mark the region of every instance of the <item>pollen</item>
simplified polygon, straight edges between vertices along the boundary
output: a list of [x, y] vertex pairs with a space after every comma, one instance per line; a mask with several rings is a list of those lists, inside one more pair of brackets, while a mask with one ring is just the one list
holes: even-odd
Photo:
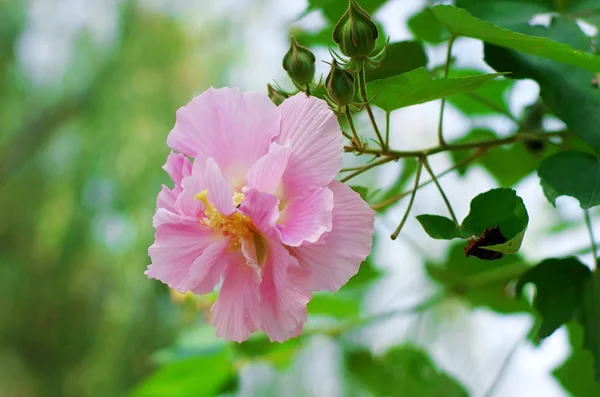
[[[221, 233], [225, 236], [230, 236], [231, 240], [230, 249], [235, 249], [241, 247], [241, 242], [244, 237], [251, 237], [254, 233], [252, 222], [250, 218], [237, 211], [230, 215], [226, 216], [217, 211], [213, 204], [209, 202], [207, 196], [208, 190], [205, 189], [193, 197], [203, 202], [206, 208], [203, 215], [200, 219], [201, 224]], [[234, 193], [233, 198], [233, 202], [236, 207], [245, 199], [243, 193]]]

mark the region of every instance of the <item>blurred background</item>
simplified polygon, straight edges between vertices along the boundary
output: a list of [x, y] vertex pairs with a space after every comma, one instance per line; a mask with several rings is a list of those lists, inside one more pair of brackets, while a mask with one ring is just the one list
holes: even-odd
[[[223, 343], [206, 324], [206, 314], [214, 296], [195, 298], [171, 293], [165, 286], [144, 276], [154, 232], [151, 223], [157, 193], [168, 178], [161, 168], [169, 151], [165, 138], [175, 122], [175, 111], [209, 86], [235, 86], [247, 91], [266, 91], [266, 84], [275, 80], [287, 89], [292, 87], [281, 66], [291, 31], [301, 35], [320, 60], [330, 61], [321, 33], [331, 29], [331, 17], [317, 10], [307, 11], [307, 0], [0, 0], [0, 369], [0, 396], [17, 397], [50, 396], [81, 397], [130, 396], [325, 396], [370, 395], [353, 384], [353, 375], [373, 365], [356, 348], [382, 355], [391, 346], [404, 346], [404, 383], [419, 382], [406, 396], [569, 396], [552, 372], [570, 356], [569, 334], [562, 328], [537, 347], [526, 340], [534, 319], [524, 307], [496, 308], [452, 296], [425, 305], [439, 288], [430, 280], [423, 265], [459, 260], [461, 248], [429, 239], [412, 215], [398, 242], [387, 238], [401, 219], [407, 202], [402, 202], [377, 219], [375, 250], [357, 278], [338, 295], [319, 295], [311, 305], [307, 335], [282, 345], [270, 345], [261, 334], [242, 345]], [[530, 224], [523, 248], [523, 261], [534, 262], [552, 255], [578, 254], [591, 265], [588, 240], [576, 200], [561, 197], [555, 210], [544, 197], [535, 174], [513, 181], [529, 211]], [[399, 110], [392, 115], [392, 148], [415, 149], [435, 144], [439, 105], [438, 101]], [[471, 197], [498, 185], [498, 180], [480, 165], [465, 173], [448, 175], [442, 182], [460, 219], [467, 214]], [[392, 0], [379, 3], [374, 16], [394, 42], [413, 39], [406, 21], [427, 4], [425, 0]], [[515, 123], [503, 116], [466, 114], [450, 103], [445, 124], [448, 138], [457, 139], [484, 125], [500, 137], [515, 132]], [[503, 83], [499, 94], [516, 117], [538, 97], [539, 89], [533, 81]], [[491, 71], [482, 59], [482, 44], [474, 40], [460, 38], [455, 45], [456, 68]], [[390, 186], [408, 165], [394, 162], [357, 178], [351, 184], [373, 187]], [[444, 213], [445, 207], [433, 186], [420, 191], [411, 214]], [[445, 45], [425, 45], [429, 68], [444, 64]], [[432, 168], [441, 172], [456, 160], [444, 154], [431, 159]], [[337, 325], [348, 319], [358, 319], [355, 327], [340, 335]], [[548, 116], [543, 122], [550, 128], [561, 128], [561, 122]], [[351, 155], [345, 160], [349, 167], [362, 161]], [[318, 61], [317, 73], [327, 73], [328, 66]], [[440, 383], [434, 391], [421, 386]], [[365, 136], [371, 130], [361, 119]], [[593, 36], [596, 28], [584, 27]]]

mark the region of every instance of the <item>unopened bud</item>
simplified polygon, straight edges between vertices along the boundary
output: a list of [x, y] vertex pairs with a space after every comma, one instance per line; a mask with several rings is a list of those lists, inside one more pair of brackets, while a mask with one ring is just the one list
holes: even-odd
[[284, 102], [283, 101], [289, 97], [289, 94], [283, 91], [272, 86], [271, 84], [267, 84], [267, 93], [269, 97], [275, 105], [279, 105]]
[[330, 72], [325, 81], [325, 87], [330, 98], [333, 102], [340, 106], [347, 105], [353, 101], [355, 94], [355, 78], [352, 73], [339, 67], [339, 66], [335, 60], [333, 60]]
[[291, 45], [289, 50], [284, 57], [283, 62], [283, 67], [293, 82], [299, 86], [303, 86], [312, 82], [315, 72], [315, 58], [311, 51], [304, 47], [298, 44], [294, 37], [291, 37]]
[[355, 60], [363, 59], [373, 52], [376, 46], [376, 41], [379, 34], [377, 26], [366, 11], [359, 6], [356, 0], [349, 0], [349, 4], [348, 8], [334, 28], [333, 33], [333, 41], [338, 45], [341, 53]]

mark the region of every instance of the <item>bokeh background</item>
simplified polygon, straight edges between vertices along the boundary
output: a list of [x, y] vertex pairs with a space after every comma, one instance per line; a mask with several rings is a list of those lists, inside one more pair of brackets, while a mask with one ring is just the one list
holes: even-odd
[[[316, 35], [330, 23], [318, 10], [306, 12], [307, 0], [0, 0], [0, 397], [208, 396], [217, 395], [266, 396], [329, 396], [368, 395], [354, 389], [351, 372], [343, 364], [346, 345], [362, 346], [379, 354], [394, 345], [409, 343], [428, 353], [433, 367], [456, 379], [471, 396], [569, 396], [551, 372], [570, 355], [567, 330], [561, 329], [537, 347], [525, 339], [533, 323], [531, 313], [503, 314], [481, 307], [475, 308], [460, 298], [448, 298], [422, 310], [411, 310], [438, 290], [428, 277], [422, 264], [446, 260], [456, 249], [428, 238], [412, 215], [398, 241], [387, 238], [402, 216], [407, 202], [402, 202], [377, 219], [376, 245], [365, 275], [341, 299], [323, 295], [312, 308], [306, 337], [272, 348], [261, 335], [246, 345], [227, 344], [215, 338], [213, 330], [205, 324], [212, 297], [193, 298], [174, 295], [164, 285], [143, 276], [154, 231], [151, 224], [157, 193], [169, 177], [160, 169], [168, 153], [166, 137], [174, 123], [175, 111], [209, 86], [236, 86], [247, 91], [266, 91], [266, 83], [275, 80], [285, 87], [292, 88], [281, 67], [290, 31]], [[530, 224], [523, 248], [525, 258], [532, 262], [554, 255], [577, 254], [591, 265], [582, 215], [575, 200], [560, 198], [557, 210], [547, 204], [534, 174], [515, 185], [529, 210]], [[399, 110], [392, 115], [392, 148], [415, 149], [435, 144], [439, 101]], [[485, 169], [475, 166], [463, 175], [451, 174], [442, 181], [460, 219], [467, 214], [470, 198], [499, 184]], [[413, 39], [406, 20], [426, 4], [424, 0], [390, 0], [373, 15], [393, 41]], [[460, 138], [476, 127], [486, 126], [501, 137], [514, 132], [515, 124], [501, 116], [468, 117], [449, 104], [445, 126], [449, 138]], [[520, 81], [509, 85], [504, 97], [516, 117], [539, 96], [535, 82]], [[459, 39], [455, 45], [456, 67], [490, 71], [482, 59], [482, 44], [474, 40]], [[394, 162], [353, 180], [353, 184], [373, 187], [390, 186], [404, 166]], [[334, 329], [340, 319], [395, 311], [340, 337], [318, 329]], [[444, 213], [445, 206], [432, 186], [419, 193], [412, 213]], [[442, 65], [446, 46], [427, 45], [428, 66]], [[452, 158], [441, 154], [431, 161], [438, 172], [452, 165]], [[312, 47], [319, 60], [330, 60], [325, 46]], [[446, 396], [443, 387], [437, 394], [414, 392], [414, 396]], [[546, 118], [545, 125], [561, 129], [559, 120]], [[317, 73], [327, 73], [328, 66], [318, 61]], [[406, 383], [424, 374], [407, 372]], [[349, 166], [361, 163], [350, 155], [345, 160]], [[358, 120], [366, 136], [371, 132], [363, 120]], [[596, 35], [594, 27], [585, 26], [590, 35]]]

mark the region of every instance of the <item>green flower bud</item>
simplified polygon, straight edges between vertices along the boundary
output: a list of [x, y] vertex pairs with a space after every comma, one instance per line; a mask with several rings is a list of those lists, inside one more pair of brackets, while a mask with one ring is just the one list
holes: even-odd
[[334, 103], [340, 106], [347, 105], [353, 101], [355, 94], [355, 78], [352, 73], [339, 67], [339, 66], [335, 60], [333, 60], [330, 72], [325, 81], [325, 87], [330, 98]]
[[304, 47], [298, 44], [294, 37], [291, 37], [291, 45], [289, 50], [284, 57], [283, 62], [283, 67], [293, 82], [299, 86], [303, 86], [312, 82], [315, 72], [315, 58], [311, 51]]
[[267, 93], [272, 102], [278, 106], [279, 105], [286, 99], [289, 98], [289, 94], [285, 92], [282, 90], [275, 88], [269, 84], [267, 84]]
[[333, 41], [338, 45], [341, 52], [345, 55], [353, 59], [358, 60], [366, 58], [376, 48], [376, 41], [379, 35], [377, 26], [366, 11], [359, 6], [356, 0], [349, 0], [349, 7], [333, 29]]

